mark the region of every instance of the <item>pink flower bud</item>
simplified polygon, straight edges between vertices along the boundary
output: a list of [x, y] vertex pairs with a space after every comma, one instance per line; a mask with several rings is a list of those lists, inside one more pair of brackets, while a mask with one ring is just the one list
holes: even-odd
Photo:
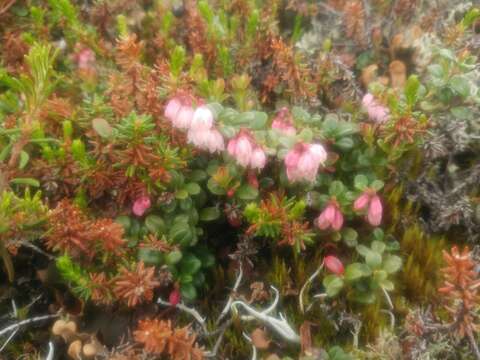
[[169, 295], [169, 301], [172, 306], [176, 306], [180, 301], [181, 297], [180, 291], [176, 288], [174, 289], [173, 289]]
[[324, 258], [324, 263], [326, 268], [331, 272], [337, 275], [342, 275], [344, 272], [344, 266], [342, 262], [336, 257], [332, 255], [329, 255]]
[[343, 215], [340, 210], [338, 203], [333, 199], [322, 212], [316, 220], [316, 224], [319, 229], [324, 230], [331, 228], [337, 231], [341, 229], [343, 225], [344, 219]]
[[80, 50], [77, 55], [77, 65], [79, 69], [84, 70], [88, 70], [92, 69], [95, 65], [96, 57], [94, 51], [89, 48], [85, 48], [81, 50]]
[[357, 198], [354, 203], [354, 210], [356, 211], [363, 210], [368, 204], [370, 200], [370, 195], [367, 193], [365, 192]]
[[370, 120], [371, 120], [377, 123], [383, 123], [387, 121], [389, 117], [389, 109], [377, 102], [371, 93], [367, 93], [362, 100], [362, 105], [368, 113]]
[[265, 153], [261, 147], [256, 147], [252, 154], [250, 164], [251, 168], [260, 170], [264, 168], [265, 167], [267, 158]]
[[335, 205], [331, 202], [322, 212], [318, 218], [317, 219], [317, 225], [321, 230], [325, 230], [329, 228], [333, 222], [335, 218], [336, 208], [335, 210]]
[[382, 218], [383, 209], [382, 204], [378, 195], [374, 195], [371, 199], [370, 204], [368, 211], [367, 218], [368, 221], [371, 225], [376, 226], [380, 225]]
[[212, 111], [206, 106], [200, 106], [194, 112], [190, 127], [194, 130], [207, 130], [211, 128], [213, 124], [214, 120], [214, 117]]
[[169, 100], [165, 108], [164, 115], [166, 118], [173, 122], [179, 110], [182, 105], [180, 101], [176, 98], [172, 98], [174, 99]]
[[136, 199], [133, 205], [132, 209], [133, 213], [137, 216], [143, 216], [146, 211], [150, 208], [151, 204], [150, 198], [147, 196], [143, 196], [137, 199]]

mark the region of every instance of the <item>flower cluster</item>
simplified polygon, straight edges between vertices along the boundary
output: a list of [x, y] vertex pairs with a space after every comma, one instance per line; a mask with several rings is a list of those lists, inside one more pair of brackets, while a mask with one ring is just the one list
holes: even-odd
[[171, 121], [172, 125], [177, 128], [188, 131], [187, 134], [188, 142], [200, 149], [213, 153], [223, 151], [225, 147], [223, 136], [214, 126], [214, 116], [211, 110], [206, 106], [198, 106], [195, 110], [189, 102], [179, 98], [173, 98], [168, 103], [165, 109], [164, 116]]
[[298, 143], [289, 151], [284, 160], [286, 168], [286, 173], [289, 181], [293, 182], [302, 181], [313, 182], [315, 179], [320, 166], [324, 164], [327, 158], [327, 153], [322, 145], [318, 144], [309, 144], [301, 142]]
[[343, 225], [344, 219], [342, 212], [341, 212], [339, 203], [336, 200], [332, 199], [321, 213], [316, 220], [316, 224], [319, 229], [325, 230], [330, 228], [337, 231], [341, 229]]
[[381, 201], [375, 190], [367, 189], [355, 200], [354, 205], [354, 211], [360, 211], [367, 210], [367, 219], [370, 224], [374, 226], [379, 226], [381, 222], [382, 218], [383, 209]]
[[375, 122], [381, 124], [386, 122], [389, 118], [389, 109], [383, 105], [379, 104], [372, 94], [368, 93], [362, 98], [362, 104], [364, 108], [367, 112], [370, 119]]
[[266, 164], [267, 158], [265, 151], [263, 150], [261, 146], [257, 144], [253, 137], [249, 132], [245, 130], [241, 130], [236, 136], [229, 141], [227, 148], [228, 153], [235, 159], [237, 163], [244, 167], [248, 167], [260, 170], [264, 168]]

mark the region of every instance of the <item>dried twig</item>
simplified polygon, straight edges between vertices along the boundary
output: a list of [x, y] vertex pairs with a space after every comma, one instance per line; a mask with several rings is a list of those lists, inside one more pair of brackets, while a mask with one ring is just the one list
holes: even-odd
[[8, 326], [0, 331], [0, 336], [3, 336], [8, 333], [12, 331], [16, 331], [22, 327], [29, 325], [33, 323], [40, 322], [45, 320], [49, 320], [55, 318], [59, 316], [58, 312], [57, 314], [40, 316], [24, 320]]

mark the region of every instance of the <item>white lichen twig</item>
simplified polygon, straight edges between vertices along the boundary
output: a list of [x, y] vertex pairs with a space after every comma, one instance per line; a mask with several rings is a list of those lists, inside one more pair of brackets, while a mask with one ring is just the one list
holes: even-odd
[[303, 294], [308, 285], [317, 277], [323, 268], [324, 264], [324, 262], [322, 262], [318, 269], [312, 274], [302, 287], [300, 292], [299, 295], [299, 306], [302, 313], [304, 313], [304, 307], [303, 298]]
[[194, 308], [190, 308], [185, 305], [181, 303], [174, 305], [170, 303], [159, 298], [157, 301], [157, 303], [164, 306], [173, 307], [178, 309], [192, 316], [199, 324], [202, 328], [202, 330], [206, 333], [208, 333], [206, 325], [206, 319], [200, 315], [200, 313]]
[[234, 295], [241, 283], [243, 275], [243, 269], [242, 264], [243, 263], [239, 262], [239, 271], [235, 282], [234, 287], [233, 287], [227, 302], [225, 306], [216, 321], [217, 326], [229, 312], [231, 308], [231, 305], [233, 301]]
[[231, 305], [231, 309], [238, 313], [237, 306], [241, 306], [249, 315], [240, 316], [241, 319], [246, 321], [255, 319], [262, 322], [267, 326], [274, 331], [284, 339], [293, 343], [300, 343], [300, 337], [292, 328], [288, 323], [285, 317], [279, 312], [279, 319], [269, 315], [277, 306], [279, 298], [279, 292], [275, 287], [271, 286], [271, 288], [275, 293], [275, 298], [271, 306], [262, 311], [258, 311], [243, 301], [234, 301]]
[[49, 348], [49, 351], [45, 359], [46, 360], [53, 360], [54, 358], [54, 345], [52, 341], [51, 340], [48, 344]]
[[251, 360], [257, 360], [257, 350], [254, 344], [253, 343], [252, 339], [244, 332], [242, 334], [245, 339], [251, 344], [252, 348], [252, 355]]
[[18, 330], [22, 327], [29, 325], [36, 322], [40, 322], [45, 320], [49, 320], [55, 318], [59, 316], [59, 314], [55, 314], [51, 315], [45, 315], [27, 319], [18, 322], [8, 326], [1, 330], [0, 331], [0, 336], [4, 336], [4, 335], [9, 333], [9, 332]]

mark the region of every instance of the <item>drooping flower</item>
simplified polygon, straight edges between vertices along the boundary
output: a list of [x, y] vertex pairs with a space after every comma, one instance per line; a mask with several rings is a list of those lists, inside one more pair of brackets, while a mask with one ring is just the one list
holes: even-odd
[[292, 123], [291, 119], [291, 115], [288, 109], [289, 108], [283, 107], [277, 114], [273, 120], [271, 125], [272, 129], [275, 129], [282, 133], [282, 134], [290, 136], [296, 134], [296, 130]]
[[228, 153], [243, 167], [249, 167], [253, 169], [262, 169], [266, 166], [267, 157], [263, 149], [257, 144], [253, 138], [248, 132], [244, 131], [240, 131], [236, 136], [229, 141], [227, 148]]
[[194, 111], [191, 105], [185, 101], [183, 101], [179, 98], [173, 98], [168, 102], [164, 112], [164, 116], [171, 121], [172, 125], [177, 128], [185, 130], [189, 128], [192, 122], [194, 115]]
[[337, 231], [341, 229], [343, 225], [344, 219], [343, 215], [341, 212], [340, 207], [337, 201], [331, 200], [316, 220], [316, 224], [319, 229], [324, 230], [330, 228]]
[[96, 59], [95, 53], [89, 48], [82, 48], [76, 55], [77, 65], [79, 69], [84, 70], [89, 70], [93, 68], [94, 68]]
[[147, 196], [142, 196], [135, 200], [135, 201], [132, 208], [133, 213], [137, 216], [143, 216], [145, 212], [149, 209], [151, 205], [151, 201], [149, 197]]
[[368, 212], [367, 218], [370, 224], [374, 226], [379, 226], [381, 222], [383, 209], [382, 204], [378, 195], [374, 195], [371, 200]]
[[254, 150], [251, 157], [250, 166], [254, 169], [258, 169], [260, 170], [264, 168], [266, 164], [267, 157], [265, 153], [261, 147], [257, 146]]
[[354, 205], [354, 210], [357, 211], [367, 210], [367, 220], [371, 225], [376, 226], [380, 225], [382, 219], [383, 207], [381, 201], [379, 197], [373, 189], [367, 189], [355, 200]]
[[312, 182], [315, 180], [319, 167], [327, 160], [327, 153], [321, 144], [313, 144], [297, 143], [293, 149], [289, 151], [284, 160], [288, 179], [292, 182], [299, 181], [305, 181]]
[[383, 105], [379, 104], [372, 94], [368, 93], [362, 98], [362, 104], [364, 108], [367, 112], [371, 120], [375, 122], [380, 124], [384, 123], [388, 120], [389, 116], [389, 109]]
[[196, 131], [206, 130], [210, 129], [213, 125], [214, 121], [214, 116], [211, 110], [206, 106], [199, 106], [195, 111], [190, 125], [190, 129]]
[[337, 275], [342, 275], [344, 272], [344, 266], [342, 262], [335, 256], [331, 255], [329, 255], [324, 258], [324, 263], [326, 268], [331, 272]]
[[191, 127], [187, 135], [188, 142], [196, 146], [197, 148], [208, 151], [211, 153], [219, 152], [224, 150], [225, 146], [223, 137], [219, 131], [214, 128], [205, 129], [199, 128], [195, 129]]

